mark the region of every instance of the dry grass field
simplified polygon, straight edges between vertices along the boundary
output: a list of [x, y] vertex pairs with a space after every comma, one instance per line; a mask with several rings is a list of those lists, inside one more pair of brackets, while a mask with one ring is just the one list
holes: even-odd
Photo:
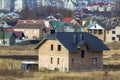
[[[24, 72], [20, 70], [20, 65], [22, 61], [37, 61], [38, 59], [37, 55], [37, 50], [34, 50], [34, 46], [30, 45], [32, 46], [16, 46], [4, 47], [0, 47], [0, 80], [120, 80], [119, 73], [120, 75], [120, 71], [119, 70], [117, 71], [100, 71], [84, 72], [71, 72], [67, 73], [59, 72], [43, 71], [35, 72]], [[103, 62], [104, 64], [109, 65], [107, 64], [116, 65], [120, 65], [120, 43], [112, 43], [110, 44], [106, 43], [107, 45], [111, 50], [109, 51], [104, 51]]]

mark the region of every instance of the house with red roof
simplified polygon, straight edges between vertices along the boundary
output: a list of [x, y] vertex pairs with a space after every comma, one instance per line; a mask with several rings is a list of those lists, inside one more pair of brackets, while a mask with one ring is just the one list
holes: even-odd
[[80, 27], [81, 25], [81, 21], [77, 19], [69, 17], [67, 17], [63, 19], [62, 22], [71, 23], [73, 26], [74, 24], [75, 29]]
[[44, 22], [45, 21], [35, 20], [18, 20], [18, 23], [15, 25], [14, 30], [15, 31], [22, 31], [23, 32], [25, 36], [25, 40], [41, 40], [46, 33], [47, 32], [46, 29]]

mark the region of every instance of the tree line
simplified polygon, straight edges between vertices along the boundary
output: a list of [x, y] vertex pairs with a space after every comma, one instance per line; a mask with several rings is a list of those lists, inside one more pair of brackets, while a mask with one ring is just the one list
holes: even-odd
[[21, 15], [21, 19], [27, 20], [30, 19], [36, 19], [34, 20], [40, 19], [44, 19], [49, 16], [51, 15], [56, 17], [57, 18], [71, 17], [73, 13], [71, 10], [63, 9], [51, 6], [38, 6], [40, 7], [30, 9], [27, 7], [20, 12], [18, 13]]

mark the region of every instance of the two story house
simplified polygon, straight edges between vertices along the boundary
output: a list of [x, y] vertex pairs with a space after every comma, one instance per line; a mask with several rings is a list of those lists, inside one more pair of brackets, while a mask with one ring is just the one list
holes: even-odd
[[[104, 41], [105, 39], [105, 30], [106, 26], [99, 21], [97, 20], [89, 20], [86, 22], [85, 23], [82, 27], [83, 28], [80, 28], [82, 32], [87, 32], [93, 34], [93, 35], [98, 37], [100, 39]], [[79, 31], [78, 29], [77, 31]]]
[[103, 57], [102, 59], [103, 54], [103, 50], [110, 50], [106, 46], [101, 40], [89, 33], [81, 32], [57, 32], [57, 33], [49, 35], [45, 38], [39, 43], [38, 44], [35, 48], [36, 49], [38, 49], [39, 61], [39, 69], [44, 68], [48, 69], [53, 70], [57, 69], [61, 71], [67, 71], [65, 72], [72, 71], [78, 71], [98, 69], [102, 69], [103, 67]]
[[106, 36], [104, 37], [106, 37], [105, 41], [108, 42], [112, 42], [116, 41], [120, 42], [120, 24], [118, 24], [118, 25], [110, 27], [110, 26], [107, 28], [105, 32]]
[[46, 32], [45, 27], [46, 29], [44, 22], [43, 21], [31, 20], [18, 20], [18, 23], [15, 25], [14, 30], [15, 31], [22, 31], [24, 33], [26, 41], [27, 40], [40, 40], [44, 37], [43, 36]]

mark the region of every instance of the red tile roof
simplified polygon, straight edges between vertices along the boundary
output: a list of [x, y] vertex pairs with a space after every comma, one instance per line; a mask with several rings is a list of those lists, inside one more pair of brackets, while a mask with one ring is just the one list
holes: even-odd
[[33, 20], [18, 20], [18, 23], [16, 24], [36, 24], [41, 25], [45, 25], [44, 22], [45, 21]]
[[45, 25], [44, 21], [36, 20], [18, 20], [18, 22], [15, 26], [15, 28], [36, 28], [37, 29], [46, 27], [45, 26]]
[[62, 22], [71, 22], [69, 21], [73, 20], [73, 18], [67, 17], [63, 19]]

